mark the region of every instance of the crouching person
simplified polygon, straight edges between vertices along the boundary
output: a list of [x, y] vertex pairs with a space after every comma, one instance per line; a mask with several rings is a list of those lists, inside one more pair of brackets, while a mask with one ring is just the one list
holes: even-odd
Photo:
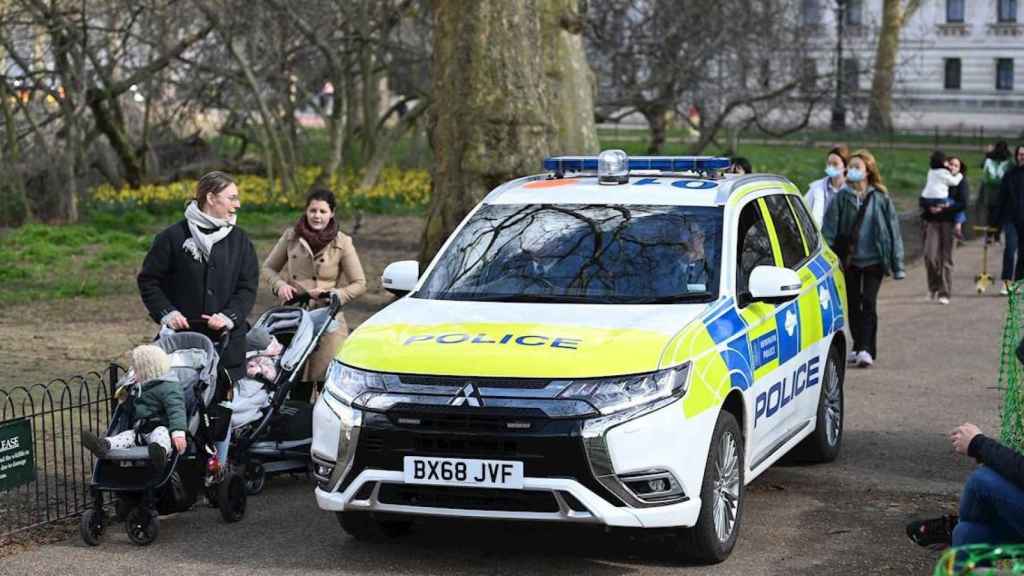
[[170, 371], [170, 359], [162, 349], [153, 345], [141, 345], [131, 351], [131, 362], [139, 392], [133, 403], [132, 428], [104, 439], [89, 431], [82, 431], [82, 444], [95, 455], [103, 457], [112, 449], [148, 445], [149, 455], [154, 468], [162, 470], [172, 446], [180, 454], [186, 450], [186, 410], [184, 396], [181, 385]]

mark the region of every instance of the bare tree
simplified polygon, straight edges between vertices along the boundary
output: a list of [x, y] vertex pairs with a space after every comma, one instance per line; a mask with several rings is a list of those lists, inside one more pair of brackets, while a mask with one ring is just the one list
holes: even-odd
[[690, 149], [698, 153], [715, 140], [720, 130], [728, 124], [755, 124], [766, 129], [790, 130], [805, 126], [813, 108], [827, 91], [819, 84], [820, 75], [803, 67], [811, 52], [795, 3], [776, 0], [703, 0], [681, 3], [664, 0], [593, 0], [586, 34], [592, 62], [599, 73], [598, 107], [602, 116], [613, 120], [638, 111], [646, 119], [650, 132], [649, 153], [659, 153], [664, 145], [670, 121], [675, 115], [689, 122], [691, 108], [699, 112], [699, 122], [691, 122], [700, 135]]
[[891, 131], [893, 126], [892, 113], [893, 89], [897, 56], [899, 49], [900, 33], [906, 23], [921, 5], [921, 0], [883, 0], [882, 26], [878, 36], [867, 124], [867, 129], [873, 131]]

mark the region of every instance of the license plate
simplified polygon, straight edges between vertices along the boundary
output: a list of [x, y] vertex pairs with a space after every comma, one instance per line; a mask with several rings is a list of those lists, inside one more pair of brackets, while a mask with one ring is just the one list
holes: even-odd
[[453, 486], [486, 487], [516, 489], [522, 489], [524, 485], [523, 476], [523, 463], [514, 461], [445, 458], [406, 456], [403, 461], [405, 483]]

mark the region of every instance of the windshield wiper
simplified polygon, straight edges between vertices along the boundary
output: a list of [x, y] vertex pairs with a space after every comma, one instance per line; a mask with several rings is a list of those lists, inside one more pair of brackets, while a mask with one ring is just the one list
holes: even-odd
[[620, 303], [629, 304], [662, 304], [685, 303], [693, 303], [706, 302], [712, 300], [714, 296], [709, 292], [693, 292], [691, 293], [679, 294], [668, 296], [653, 297], [647, 298], [623, 299]]
[[609, 297], [601, 297], [578, 295], [532, 294], [444, 294], [436, 296], [436, 299], [447, 300], [518, 303], [571, 303], [594, 304], [615, 304], [619, 303], [616, 299]]

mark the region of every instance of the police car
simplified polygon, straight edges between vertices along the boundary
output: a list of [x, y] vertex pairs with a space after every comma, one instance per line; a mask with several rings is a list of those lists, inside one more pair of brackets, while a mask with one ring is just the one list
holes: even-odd
[[795, 450], [807, 461], [835, 459], [842, 441], [844, 360], [848, 345], [844, 279], [792, 182], [774, 175], [722, 175], [727, 159], [703, 157], [628, 157], [623, 151], [606, 151], [595, 157], [555, 157], [544, 161], [545, 173], [511, 181], [496, 188], [465, 218], [421, 276], [414, 260], [390, 264], [381, 278], [385, 287], [403, 296], [353, 331], [329, 370], [325, 390], [315, 406], [312, 454], [318, 506], [336, 512], [344, 530], [357, 537], [404, 532], [416, 516], [596, 523], [607, 527], [674, 528], [679, 553], [714, 563], [725, 559], [735, 545], [743, 513], [744, 486], [784, 455]]

